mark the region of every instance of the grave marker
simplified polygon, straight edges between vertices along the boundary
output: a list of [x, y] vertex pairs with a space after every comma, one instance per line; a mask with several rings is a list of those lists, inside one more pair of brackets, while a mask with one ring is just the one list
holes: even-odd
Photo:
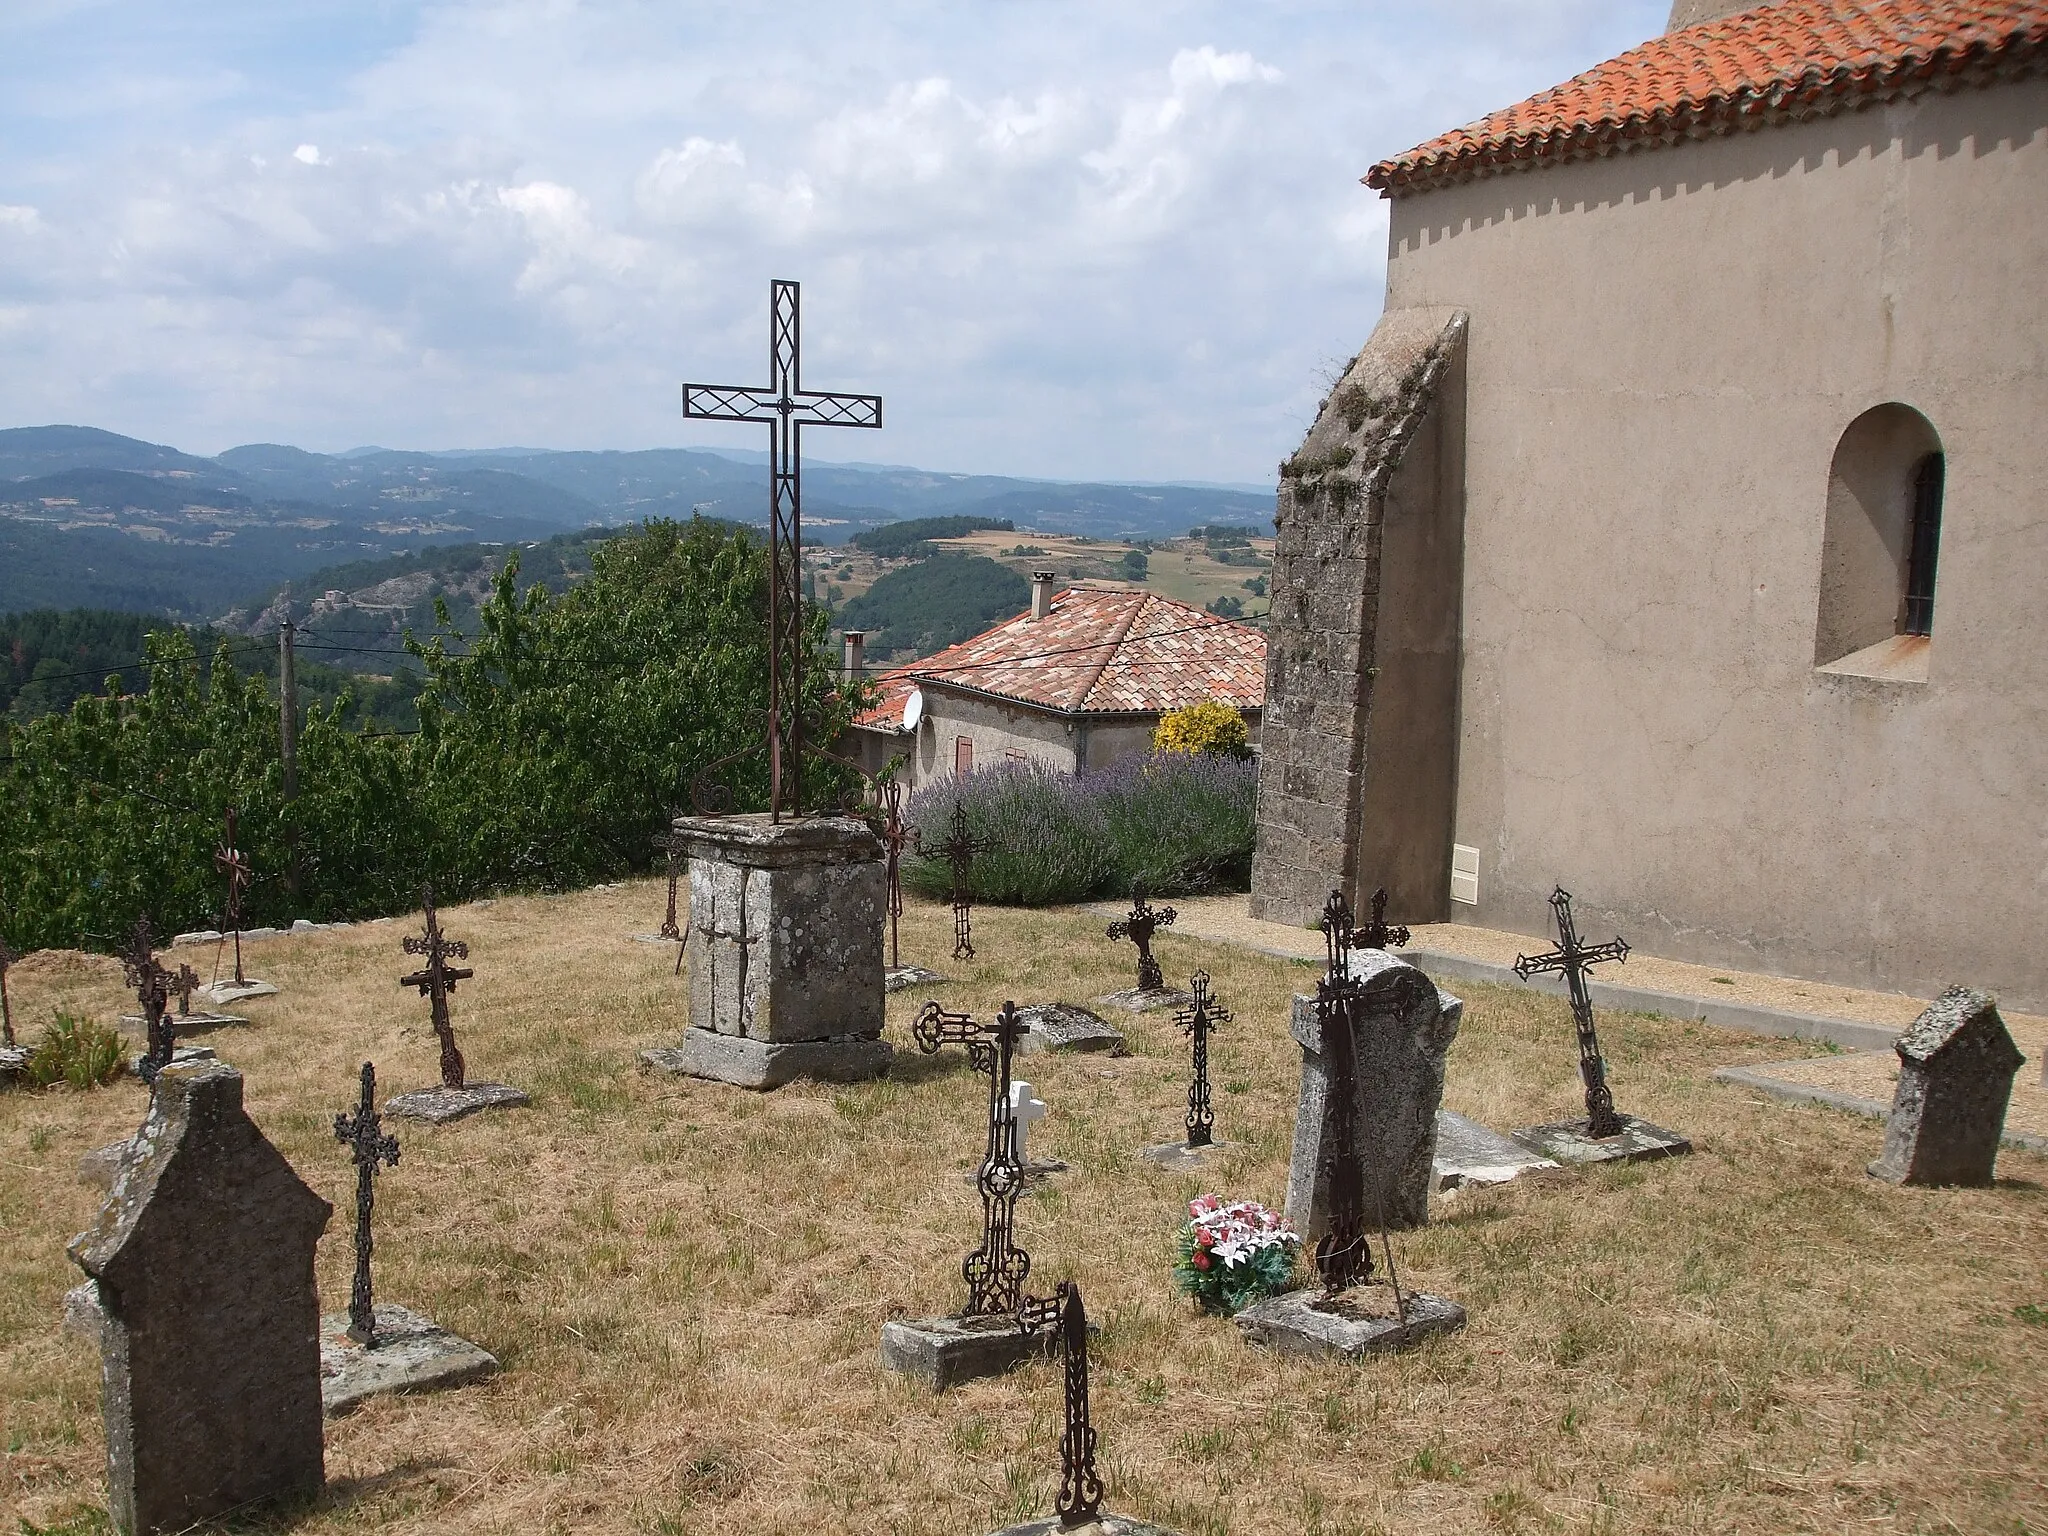
[[468, 959], [467, 942], [447, 939], [441, 932], [430, 885], [422, 887], [424, 934], [403, 938], [404, 953], [425, 957], [425, 966], [399, 979], [400, 988], [416, 987], [421, 995], [430, 999], [432, 1024], [440, 1046], [441, 1086], [423, 1089], [395, 1096], [385, 1106], [385, 1113], [441, 1125], [484, 1109], [527, 1105], [531, 1100], [524, 1092], [496, 1082], [468, 1082], [465, 1061], [454, 1036], [448, 1001], [458, 982], [474, 977], [472, 968], [449, 965], [449, 959]]
[[0, 1045], [11, 1048], [17, 1045], [11, 1014], [11, 1006], [7, 985], [8, 969], [21, 957], [9, 948], [4, 938], [0, 938]]
[[[233, 981], [214, 981], [200, 989], [212, 1007], [221, 1008], [233, 1002], [276, 993], [275, 985], [245, 976], [242, 953], [243, 927], [243, 898], [253, 882], [253, 863], [239, 846], [237, 810], [230, 806], [225, 813], [223, 838], [215, 849], [214, 862], [225, 881], [223, 928], [231, 932], [235, 948], [235, 968]], [[224, 945], [229, 934], [224, 933], [218, 943]], [[259, 930], [255, 933], [273, 933], [277, 930]], [[218, 951], [215, 969], [218, 975]]]
[[2025, 1059], [2012, 1040], [1991, 996], [1973, 989], [1951, 985], [1894, 1044], [1901, 1066], [1882, 1153], [1868, 1173], [1896, 1184], [1987, 1187], [1993, 1183], [1995, 1162], [2014, 1080]]
[[1584, 946], [1576, 932], [1571, 895], [1558, 885], [1550, 899], [1559, 935], [1557, 947], [1538, 956], [1518, 956], [1513, 969], [1523, 981], [1540, 973], [1557, 972], [1565, 977], [1575, 1024], [1587, 1116], [1586, 1120], [1554, 1122], [1514, 1132], [1516, 1139], [1542, 1155], [1562, 1163], [1651, 1160], [1690, 1152], [1690, 1142], [1683, 1136], [1615, 1110], [1596, 1031], [1585, 971], [1593, 964], [1625, 961], [1631, 949], [1621, 937], [1602, 945]]
[[135, 990], [146, 1032], [146, 1046], [136, 1073], [145, 1083], [153, 1086], [162, 1070], [171, 1064], [174, 1056], [176, 1028], [167, 1014], [172, 977], [155, 958], [150, 925], [146, 916], [138, 919], [122, 959], [126, 983]]
[[955, 937], [954, 960], [971, 959], [975, 953], [971, 938], [971, 914], [972, 904], [971, 875], [973, 857], [987, 848], [986, 840], [975, 839], [969, 833], [964, 806], [957, 798], [952, 808], [948, 838], [935, 850], [948, 861], [950, 876], [950, 898], [954, 919]]
[[93, 1228], [72, 1241], [69, 1253], [94, 1284], [102, 1351], [110, 1515], [123, 1536], [183, 1531], [197, 1523], [270, 1500], [315, 1495], [324, 1481], [315, 1247], [333, 1209], [304, 1183], [244, 1112], [242, 1075], [220, 1063], [166, 1066], [158, 1075], [147, 1117]]
[[1134, 883], [1131, 894], [1132, 910], [1127, 916], [1110, 924], [1105, 932], [1112, 941], [1128, 938], [1136, 947], [1138, 959], [1137, 993], [1159, 993], [1164, 991], [1163, 971], [1151, 951], [1151, 941], [1158, 929], [1172, 925], [1178, 915], [1171, 905], [1154, 910], [1147, 902], [1142, 887]]
[[377, 1342], [371, 1266], [374, 1244], [372, 1228], [376, 1175], [381, 1165], [396, 1168], [401, 1150], [395, 1137], [383, 1132], [375, 1104], [375, 1065], [366, 1061], [361, 1067], [359, 1104], [353, 1114], [337, 1114], [334, 1123], [335, 1140], [347, 1146], [357, 1173], [355, 1247], [356, 1261], [351, 1290], [348, 1337], [367, 1347]]
[[1190, 1004], [1176, 1013], [1174, 1022], [1190, 1037], [1192, 1063], [1184, 1141], [1143, 1148], [1142, 1154], [1148, 1161], [1177, 1171], [1200, 1166], [1206, 1154], [1229, 1147], [1229, 1143], [1217, 1143], [1213, 1137], [1214, 1117], [1208, 1067], [1209, 1034], [1216, 1025], [1233, 1021], [1234, 1013], [1218, 1004], [1210, 992], [1210, 977], [1206, 971], [1196, 971], [1190, 979]]

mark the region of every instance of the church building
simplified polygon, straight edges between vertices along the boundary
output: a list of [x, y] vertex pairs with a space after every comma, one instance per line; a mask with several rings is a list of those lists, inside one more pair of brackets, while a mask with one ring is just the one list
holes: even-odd
[[1281, 474], [1252, 912], [1289, 923], [1312, 922], [1328, 889], [1390, 888], [1392, 916], [1543, 934], [1554, 885], [1573, 891], [1584, 928], [1675, 958], [1932, 996], [1952, 981], [1998, 993], [2010, 1008], [2048, 1005], [2048, 0], [1791, 0], [1751, 8], [1678, 0], [1667, 32], [1552, 89], [1377, 163], [1364, 180], [1391, 203], [1385, 313]]

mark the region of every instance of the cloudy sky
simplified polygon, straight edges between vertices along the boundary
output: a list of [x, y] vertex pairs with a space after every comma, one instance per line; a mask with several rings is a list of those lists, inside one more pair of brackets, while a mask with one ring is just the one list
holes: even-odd
[[0, 4], [0, 425], [83, 422], [207, 453], [250, 440], [347, 447], [762, 445], [754, 431], [681, 422], [681, 380], [752, 382], [764, 371], [767, 279], [803, 281], [807, 385], [883, 393], [884, 431], [810, 435], [815, 456], [1040, 476], [1264, 482], [1307, 424], [1327, 364], [1356, 350], [1380, 309], [1384, 265], [1384, 205], [1357, 181], [1373, 161], [1558, 81], [1660, 30], [1666, 0], [948, 0], [944, 3], [677, 0], [7, 0]]

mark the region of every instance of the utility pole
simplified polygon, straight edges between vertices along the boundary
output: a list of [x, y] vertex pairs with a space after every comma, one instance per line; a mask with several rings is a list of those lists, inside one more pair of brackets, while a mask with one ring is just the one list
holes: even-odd
[[283, 799], [286, 807], [285, 828], [288, 854], [285, 873], [288, 890], [295, 903], [299, 895], [299, 873], [295, 805], [297, 790], [296, 758], [297, 704], [294, 651], [294, 626], [290, 616], [289, 589], [283, 596], [284, 609], [279, 628], [280, 654], [279, 673], [280, 741]]

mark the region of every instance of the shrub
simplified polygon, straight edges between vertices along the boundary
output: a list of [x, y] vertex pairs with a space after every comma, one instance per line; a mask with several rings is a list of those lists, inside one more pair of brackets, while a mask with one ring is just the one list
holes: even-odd
[[1301, 1241], [1278, 1214], [1253, 1202], [1224, 1203], [1217, 1195], [1201, 1195], [1188, 1204], [1190, 1219], [1178, 1232], [1174, 1273], [1177, 1289], [1194, 1298], [1204, 1311], [1232, 1316], [1247, 1306], [1290, 1289]]
[[62, 1081], [79, 1090], [106, 1084], [126, 1071], [126, 1042], [113, 1030], [90, 1019], [58, 1011], [50, 1027], [30, 1054], [23, 1076], [35, 1088], [48, 1088]]
[[1241, 712], [1217, 700], [1204, 700], [1164, 715], [1154, 733], [1153, 748], [1158, 753], [1187, 753], [1220, 752], [1241, 756], [1249, 750], [1249, 730]]

